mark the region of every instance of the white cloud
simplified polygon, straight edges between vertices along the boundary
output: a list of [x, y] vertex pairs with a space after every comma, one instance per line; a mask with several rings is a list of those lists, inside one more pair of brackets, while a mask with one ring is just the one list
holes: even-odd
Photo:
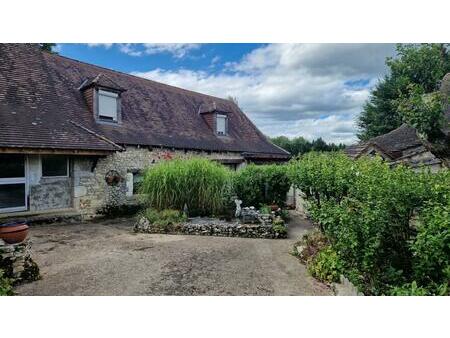
[[[254, 50], [235, 63], [229, 63], [223, 72], [211, 74], [204, 71], [155, 69], [147, 72], [134, 72], [135, 75], [220, 97], [235, 96], [241, 107], [262, 131], [270, 136], [283, 135], [312, 138], [323, 137], [326, 141], [350, 143], [356, 141], [356, 131], [355, 119], [368, 95], [370, 88], [385, 71], [385, 57], [393, 55], [395, 46], [380, 44], [272, 44]], [[360, 82], [366, 85], [352, 85], [352, 81]]]
[[162, 53], [167, 53], [171, 54], [174, 58], [183, 58], [192, 50], [199, 48], [201, 46], [198, 44], [191, 44], [175, 43], [161, 44], [163, 43], [155, 44], [148, 43], [142, 44], [133, 44], [130, 43], [126, 44], [119, 44], [119, 50], [124, 53], [128, 55], [133, 56], [152, 55]]
[[113, 45], [112, 43], [88, 43], [87, 45], [90, 47], [102, 47], [106, 49], [110, 49]]

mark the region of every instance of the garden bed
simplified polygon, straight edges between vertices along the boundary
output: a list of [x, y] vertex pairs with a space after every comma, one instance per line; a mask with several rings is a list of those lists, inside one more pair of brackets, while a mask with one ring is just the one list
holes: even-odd
[[195, 235], [209, 236], [230, 237], [257, 238], [265, 238], [270, 239], [287, 238], [287, 228], [283, 225], [276, 225], [263, 223], [251, 224], [244, 224], [238, 221], [226, 221], [215, 218], [201, 218], [203, 217], [190, 218], [188, 221], [174, 224], [162, 225], [151, 224], [145, 217], [141, 217], [134, 226], [134, 231], [144, 233], [157, 233], [172, 234]]

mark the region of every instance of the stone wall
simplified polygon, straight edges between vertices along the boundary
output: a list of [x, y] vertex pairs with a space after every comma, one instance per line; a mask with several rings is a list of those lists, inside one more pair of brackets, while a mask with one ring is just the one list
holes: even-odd
[[4, 277], [11, 279], [13, 284], [17, 284], [36, 280], [40, 278], [38, 267], [31, 257], [31, 240], [26, 240], [20, 243], [14, 244], [7, 244], [0, 238], [0, 267], [4, 272]]
[[51, 209], [59, 209], [70, 208], [72, 204], [71, 201], [71, 186], [69, 178], [42, 178], [38, 184], [30, 186], [30, 203], [29, 207], [30, 211], [35, 211]]
[[188, 222], [173, 225], [165, 227], [161, 227], [150, 223], [146, 218], [143, 217], [138, 220], [134, 227], [134, 232], [149, 233], [182, 234], [187, 235], [215, 236], [224, 237], [262, 238], [270, 239], [283, 238], [287, 238], [287, 229], [283, 226], [272, 226], [272, 224], [242, 224], [239, 222], [228, 222], [217, 219], [209, 218], [196, 218], [192, 219]]
[[72, 207], [72, 185], [70, 177], [42, 177], [41, 167], [41, 163], [39, 155], [28, 155], [27, 158], [28, 168], [27, 173], [27, 177], [29, 193], [29, 211], [40, 211], [52, 209], [63, 209]]
[[[172, 150], [144, 148], [131, 146], [126, 148], [126, 151], [121, 152], [117, 152], [109, 156], [97, 158], [75, 158], [73, 164], [73, 203], [75, 208], [79, 210], [87, 217], [94, 216], [100, 210], [113, 207], [138, 203], [137, 196], [130, 196], [130, 184], [129, 179], [132, 173], [141, 171], [161, 161], [176, 158], [188, 158], [194, 156], [200, 156], [218, 160], [222, 159], [242, 161], [243, 159], [241, 155], [236, 153], [226, 152], [221, 153]], [[122, 179], [115, 185], [108, 185], [104, 177], [111, 171], [117, 172]]]

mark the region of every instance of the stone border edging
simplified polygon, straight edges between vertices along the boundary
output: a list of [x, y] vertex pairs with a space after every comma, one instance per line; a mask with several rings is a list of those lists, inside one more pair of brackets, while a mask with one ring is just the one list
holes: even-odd
[[238, 222], [228, 222], [217, 219], [207, 218], [209, 219], [198, 218], [190, 219], [190, 221], [165, 227], [158, 226], [151, 224], [145, 217], [141, 217], [135, 224], [133, 228], [134, 232], [147, 233], [173, 234], [230, 237], [253, 238], [279, 239], [287, 237], [287, 230], [284, 232], [277, 231], [272, 225], [260, 224], [242, 224]]

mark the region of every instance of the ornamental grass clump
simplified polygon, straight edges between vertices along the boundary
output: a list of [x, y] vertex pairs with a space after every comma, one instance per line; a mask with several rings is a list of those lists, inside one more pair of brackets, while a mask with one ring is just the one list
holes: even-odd
[[225, 196], [230, 196], [229, 192], [231, 189], [231, 174], [230, 170], [219, 164], [202, 158], [194, 158], [185, 160], [178, 159], [162, 162], [146, 170], [141, 187], [141, 192], [144, 196], [145, 201], [149, 206], [159, 210], [170, 209], [183, 210], [186, 204], [190, 216], [208, 216], [220, 214], [223, 210], [225, 203]]

